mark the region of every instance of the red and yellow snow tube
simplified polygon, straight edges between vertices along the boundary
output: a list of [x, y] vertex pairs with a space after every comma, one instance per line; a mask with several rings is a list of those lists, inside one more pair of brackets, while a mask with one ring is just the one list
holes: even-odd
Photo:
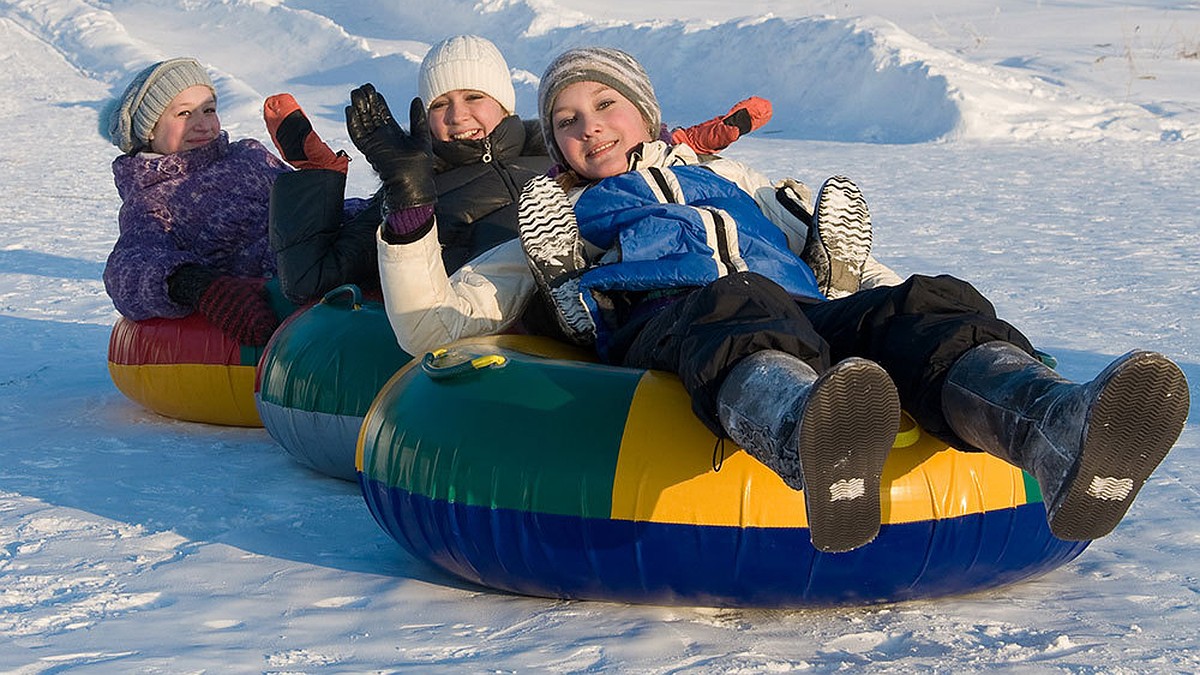
[[774, 473], [729, 442], [719, 469], [714, 468], [714, 437], [692, 414], [688, 397], [676, 377], [660, 372], [598, 365], [572, 349], [532, 337], [502, 336], [454, 343], [445, 354], [428, 355], [407, 365], [380, 391], [364, 421], [356, 459], [364, 496], [377, 522], [412, 554], [470, 582], [506, 591], [539, 596], [657, 604], [788, 607], [884, 602], [971, 592], [1016, 582], [1062, 565], [1083, 551], [1087, 543], [1059, 541], [1049, 533], [1039, 489], [1030, 476], [991, 455], [953, 450], [906, 420], [884, 469], [881, 533], [872, 543], [848, 553], [816, 552], [810, 542], [802, 493], [789, 489]]
[[254, 395], [255, 371], [262, 349], [241, 345], [227, 336], [197, 313], [181, 319], [154, 318], [138, 322], [120, 317], [112, 329], [108, 351], [108, 367], [113, 382], [124, 395], [155, 413], [182, 420], [232, 426], [261, 426]]

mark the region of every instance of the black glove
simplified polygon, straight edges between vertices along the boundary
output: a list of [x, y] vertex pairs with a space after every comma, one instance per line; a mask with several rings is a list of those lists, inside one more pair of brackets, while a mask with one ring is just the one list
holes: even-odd
[[168, 294], [171, 300], [187, 307], [196, 308], [202, 295], [221, 274], [216, 270], [197, 264], [185, 264], [176, 269], [167, 279]]
[[378, 174], [385, 188], [385, 204], [389, 212], [436, 203], [437, 194], [433, 174], [432, 144], [425, 107], [420, 98], [413, 98], [410, 109], [410, 126], [412, 133], [406, 133], [394, 119], [383, 96], [369, 83], [351, 91], [351, 105], [345, 108], [347, 130], [352, 141]]

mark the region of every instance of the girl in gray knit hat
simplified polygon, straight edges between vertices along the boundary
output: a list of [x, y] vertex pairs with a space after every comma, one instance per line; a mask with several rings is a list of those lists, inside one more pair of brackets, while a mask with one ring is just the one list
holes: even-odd
[[105, 267], [103, 280], [116, 308], [129, 319], [179, 318], [198, 311], [235, 341], [248, 345], [264, 345], [279, 322], [263, 286], [276, 270], [268, 239], [267, 219], [271, 185], [280, 174], [291, 170], [257, 141], [248, 139], [231, 143], [220, 125], [215, 88], [206, 70], [194, 58], [182, 57], [155, 63], [138, 72], [105, 111], [103, 129], [122, 154], [113, 161], [114, 180], [122, 202], [119, 217], [120, 234]]
[[880, 531], [882, 469], [898, 429], [901, 405], [928, 433], [959, 449], [984, 451], [1018, 466], [1036, 479], [1046, 506], [1046, 527], [1061, 540], [1091, 540], [1114, 530], [1139, 490], [1178, 439], [1189, 409], [1189, 388], [1180, 367], [1161, 354], [1136, 350], [1114, 361], [1089, 383], [1070, 383], [1040, 362], [1022, 332], [996, 316], [993, 305], [967, 282], [947, 276], [913, 276], [895, 286], [878, 286], [830, 301], [821, 294], [812, 271], [794, 252], [786, 233], [797, 232], [785, 194], [747, 166], [723, 158], [702, 163], [691, 148], [655, 139], [660, 109], [645, 69], [629, 54], [606, 47], [569, 50], [548, 67], [539, 87], [539, 108], [551, 152], [565, 163], [574, 179], [567, 190], [551, 176], [533, 180], [524, 188], [519, 208], [520, 250], [494, 250], [464, 274], [447, 278], [417, 264], [428, 241], [413, 242], [405, 251], [382, 250], [386, 306], [400, 345], [414, 355], [464, 337], [503, 330], [528, 302], [545, 302], [571, 337], [594, 346], [602, 361], [628, 367], [669, 371], [679, 377], [696, 415], [718, 438], [728, 437], [778, 475], [783, 484], [803, 492], [810, 538], [818, 551], [843, 552], [870, 543]]
[[106, 111], [108, 137], [121, 151], [127, 154], [146, 149], [162, 155], [203, 145], [213, 140], [220, 131], [220, 123], [216, 111], [216, 91], [206, 70], [193, 58], [179, 57], [151, 65], [136, 74], [123, 93], [112, 101]]

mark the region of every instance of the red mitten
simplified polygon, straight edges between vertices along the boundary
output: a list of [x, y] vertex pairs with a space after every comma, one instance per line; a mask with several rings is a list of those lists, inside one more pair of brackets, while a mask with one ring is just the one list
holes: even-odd
[[671, 135], [671, 139], [675, 144], [683, 143], [688, 145], [699, 154], [714, 154], [724, 149], [743, 135], [761, 127], [769, 121], [773, 113], [771, 104], [768, 100], [758, 97], [751, 97], [734, 105], [726, 114], [687, 128], [676, 128]]
[[291, 94], [283, 93], [268, 97], [264, 104], [264, 119], [271, 137], [282, 158], [298, 169], [325, 169], [347, 173], [349, 158], [345, 153], [334, 153], [321, 139], [313, 129], [309, 120]]
[[264, 279], [221, 276], [213, 281], [201, 296], [196, 309], [229, 337], [244, 345], [253, 346], [265, 345], [280, 322], [268, 299]]

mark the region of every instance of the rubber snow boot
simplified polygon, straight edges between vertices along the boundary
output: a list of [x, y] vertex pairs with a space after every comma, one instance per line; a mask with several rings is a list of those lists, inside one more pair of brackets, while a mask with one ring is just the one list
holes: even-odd
[[537, 287], [553, 305], [555, 318], [567, 337], [578, 344], [589, 344], [595, 341], [596, 326], [579, 290], [579, 277], [586, 269], [585, 249], [570, 200], [554, 179], [545, 176], [531, 179], [523, 189], [518, 208], [519, 237]]
[[814, 221], [801, 256], [814, 271], [820, 290], [829, 298], [845, 297], [859, 290], [865, 264], [871, 249], [873, 237], [870, 215], [865, 199], [856, 184], [844, 176], [833, 176], [824, 183], [818, 192], [814, 208]]
[[781, 477], [790, 488], [803, 490], [812, 544], [820, 551], [833, 552], [849, 551], [873, 541], [880, 528], [880, 487], [882, 468], [898, 429], [900, 409], [895, 387], [887, 373], [874, 362], [858, 358], [844, 360], [820, 375], [798, 358], [779, 351], [768, 350], [756, 353], [736, 364], [718, 391], [718, 418], [731, 439]]
[[1036, 479], [1043, 495], [1050, 531], [1061, 540], [1084, 541], [1108, 535], [1123, 518], [1142, 486], [1178, 439], [1190, 406], [1186, 378], [1176, 364], [1160, 354], [1134, 350], [1113, 362], [1092, 381], [1081, 384], [1069, 382], [1035, 358], [1009, 343], [991, 342], [969, 350], [950, 368], [942, 395], [943, 410], [952, 430], [967, 442], [1026, 471]]

